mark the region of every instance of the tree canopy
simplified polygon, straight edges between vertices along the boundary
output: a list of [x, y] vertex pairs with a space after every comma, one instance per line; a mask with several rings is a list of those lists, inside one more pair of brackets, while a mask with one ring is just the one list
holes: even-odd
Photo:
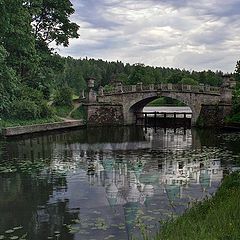
[[[55, 83], [56, 78], [63, 70], [65, 60], [55, 53], [53, 49], [50, 47], [50, 43], [54, 43], [58, 45], [68, 46], [70, 38], [75, 38], [79, 37], [78, 30], [79, 28], [77, 24], [70, 21], [70, 17], [74, 12], [73, 6], [69, 0], [0, 0], [0, 20], [1, 24], [0, 33], [0, 76], [1, 80], [0, 87], [0, 93], [3, 100], [0, 107], [0, 117], [5, 117], [12, 113], [16, 117], [15, 110], [16, 104], [13, 100], [26, 100], [28, 97], [28, 103], [36, 104], [36, 107], [46, 105], [40, 103], [45, 101], [50, 97], [51, 89]], [[39, 91], [35, 94], [39, 96], [37, 100], [29, 93]], [[41, 108], [36, 111], [41, 113]]]

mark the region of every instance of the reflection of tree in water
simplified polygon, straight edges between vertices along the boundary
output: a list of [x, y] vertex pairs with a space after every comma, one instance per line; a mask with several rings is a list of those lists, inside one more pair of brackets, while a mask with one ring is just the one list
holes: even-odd
[[2, 233], [9, 228], [17, 226], [23, 226], [25, 231], [28, 232], [29, 239], [34, 240], [46, 239], [50, 236], [54, 236], [54, 232], [57, 231], [61, 232], [61, 235], [67, 237], [67, 239], [73, 239], [71, 235], [69, 235], [63, 227], [63, 223], [69, 224], [72, 219], [76, 219], [79, 213], [79, 210], [71, 211], [73, 210], [68, 209], [68, 200], [59, 198], [57, 193], [61, 189], [65, 192], [66, 184], [66, 180], [64, 176], [55, 177], [51, 172], [43, 176], [31, 176], [19, 174], [15, 174], [10, 176], [0, 176], [0, 187], [1, 191], [0, 200], [0, 233]]

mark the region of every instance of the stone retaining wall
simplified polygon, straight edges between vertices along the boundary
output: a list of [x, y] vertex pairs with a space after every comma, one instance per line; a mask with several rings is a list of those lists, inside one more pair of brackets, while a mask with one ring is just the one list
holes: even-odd
[[214, 105], [202, 105], [200, 115], [197, 122], [197, 126], [202, 127], [212, 127], [219, 128], [224, 127], [225, 121], [225, 117], [229, 115], [231, 111], [232, 107], [232, 105], [230, 104], [218, 104]]
[[123, 109], [122, 105], [116, 104], [92, 103], [94, 104], [88, 104], [82, 105], [86, 108], [87, 116], [87, 124], [90, 126], [95, 126], [114, 125], [123, 125], [124, 123], [123, 113]]

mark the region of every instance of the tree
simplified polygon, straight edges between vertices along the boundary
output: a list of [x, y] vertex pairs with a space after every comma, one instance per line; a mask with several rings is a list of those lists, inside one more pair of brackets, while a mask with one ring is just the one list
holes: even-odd
[[69, 46], [69, 38], [78, 38], [79, 34], [77, 33], [79, 26], [75, 23], [71, 22], [69, 18], [74, 12], [73, 6], [69, 0], [29, 0], [25, 1], [25, 5], [28, 9], [31, 16], [31, 24], [33, 28], [33, 32], [36, 40], [44, 43], [48, 45], [54, 41], [58, 45]]
[[199, 83], [195, 80], [189, 77], [185, 77], [181, 79], [183, 80], [180, 81], [180, 83], [188, 85], [198, 85]]
[[19, 79], [18, 79], [14, 70], [6, 65], [6, 61], [5, 60], [7, 56], [7, 52], [0, 44], [0, 100], [1, 98], [0, 105], [0, 118], [7, 117], [10, 113], [10, 109], [12, 101], [16, 98], [16, 93], [18, 89], [19, 85]]
[[[70, 0], [0, 0], [0, 20], [1, 24], [0, 33], [0, 94], [2, 103], [0, 103], [0, 115], [4, 117], [8, 115], [11, 106], [11, 112], [16, 113], [14, 117], [21, 116], [19, 109], [26, 110], [28, 118], [48, 116], [52, 114], [48, 111], [45, 99], [50, 98], [50, 91], [57, 75], [63, 68], [65, 60], [53, 52], [49, 45], [52, 41], [59, 45], [67, 46], [70, 38], [79, 36], [77, 32], [79, 27], [68, 19], [74, 11]], [[33, 96], [27, 97], [34, 91], [38, 96], [37, 101]], [[19, 101], [14, 101], [17, 95]]]
[[23, 6], [23, 0], [2, 0], [0, 5], [1, 9], [1, 13], [0, 20], [4, 22], [4, 27], [0, 31], [0, 41], [8, 53], [6, 59], [7, 65], [13, 68], [20, 77], [24, 80], [32, 77], [32, 76], [37, 70], [39, 59], [37, 55], [35, 45], [35, 41], [34, 37], [32, 33], [31, 20], [28, 10]]
[[236, 67], [235, 70], [235, 75], [234, 73], [235, 77], [235, 81], [236, 80], [239, 86], [240, 80], [240, 61], [237, 61]]

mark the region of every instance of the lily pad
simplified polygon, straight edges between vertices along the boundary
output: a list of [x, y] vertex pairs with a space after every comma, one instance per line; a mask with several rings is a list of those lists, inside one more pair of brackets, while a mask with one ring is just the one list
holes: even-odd
[[23, 226], [16, 226], [18, 227], [14, 227], [13, 230], [19, 230], [23, 228]]
[[20, 238], [17, 236], [13, 236], [9, 238], [12, 240], [16, 240]]

